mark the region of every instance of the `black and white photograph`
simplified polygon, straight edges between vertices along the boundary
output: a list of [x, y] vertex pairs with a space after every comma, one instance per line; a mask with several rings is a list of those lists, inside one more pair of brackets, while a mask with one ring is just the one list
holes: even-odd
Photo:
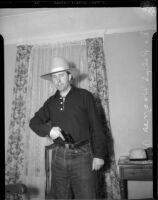
[[148, 1], [142, 1], [141, 6], [131, 7], [68, 7], [18, 8], [0, 8], [0, 35], [3, 40], [4, 58], [4, 128], [5, 148], [4, 152], [5, 158], [5, 200], [12, 200], [89, 199], [105, 199], [109, 200], [130, 199], [156, 199], [157, 195], [154, 190], [153, 175], [153, 93], [153, 39], [156, 35], [157, 30], [156, 21], [157, 9]]

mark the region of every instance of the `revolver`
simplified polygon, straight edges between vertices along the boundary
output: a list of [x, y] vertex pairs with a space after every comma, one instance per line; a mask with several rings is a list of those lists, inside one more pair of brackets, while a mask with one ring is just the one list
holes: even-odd
[[65, 142], [74, 144], [75, 142], [72, 136], [70, 135], [72, 134], [66, 133], [65, 132], [63, 129], [61, 132], [64, 138], [65, 138]]

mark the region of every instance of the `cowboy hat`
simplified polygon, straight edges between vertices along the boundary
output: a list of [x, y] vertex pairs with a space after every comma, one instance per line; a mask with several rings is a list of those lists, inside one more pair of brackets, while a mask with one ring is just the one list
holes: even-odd
[[51, 81], [52, 80], [51, 75], [58, 72], [67, 71], [72, 74], [73, 77], [76, 77], [77, 75], [77, 70], [75, 68], [71, 68], [70, 65], [67, 60], [61, 57], [52, 57], [51, 70], [47, 73], [43, 75], [41, 75], [41, 78]]

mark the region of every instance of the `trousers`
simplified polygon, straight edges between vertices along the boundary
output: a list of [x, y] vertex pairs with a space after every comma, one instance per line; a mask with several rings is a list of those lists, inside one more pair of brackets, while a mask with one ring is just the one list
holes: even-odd
[[51, 191], [52, 194], [54, 199], [72, 199], [70, 198], [79, 199], [95, 199], [96, 197], [96, 175], [94, 171], [92, 171], [92, 166], [93, 154], [92, 152], [90, 143], [86, 144], [81, 147], [72, 149], [68, 149], [62, 146], [61, 146], [54, 144], [52, 152], [52, 159], [51, 168], [52, 172]]

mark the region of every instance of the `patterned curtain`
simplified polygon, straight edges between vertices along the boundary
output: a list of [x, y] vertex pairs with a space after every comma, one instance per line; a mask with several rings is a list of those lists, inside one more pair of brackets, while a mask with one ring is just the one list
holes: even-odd
[[[16, 64], [15, 69], [14, 83], [13, 90], [13, 95], [12, 108], [10, 124], [9, 129], [8, 145], [6, 162], [5, 171], [5, 184], [8, 184], [23, 183], [25, 166], [24, 168], [25, 162], [25, 133], [26, 111], [26, 104], [27, 86], [28, 72], [30, 55], [32, 47], [33, 46], [27, 45], [25, 46], [17, 46]], [[10, 195], [6, 196], [6, 199], [11, 199], [18, 200], [23, 199], [21, 195], [16, 194], [14, 195]]]
[[97, 106], [101, 116], [102, 122], [105, 128], [106, 139], [107, 141], [107, 146], [105, 147], [106, 153], [105, 161], [105, 165], [101, 172], [98, 173], [99, 180], [98, 193], [98, 198], [116, 199], [120, 199], [119, 181], [115, 160], [113, 142], [110, 125], [109, 109], [108, 98], [108, 85], [106, 71], [104, 58], [104, 54], [103, 39], [101, 38], [95, 38], [91, 39], [86, 39], [88, 61], [89, 89], [95, 97]]

